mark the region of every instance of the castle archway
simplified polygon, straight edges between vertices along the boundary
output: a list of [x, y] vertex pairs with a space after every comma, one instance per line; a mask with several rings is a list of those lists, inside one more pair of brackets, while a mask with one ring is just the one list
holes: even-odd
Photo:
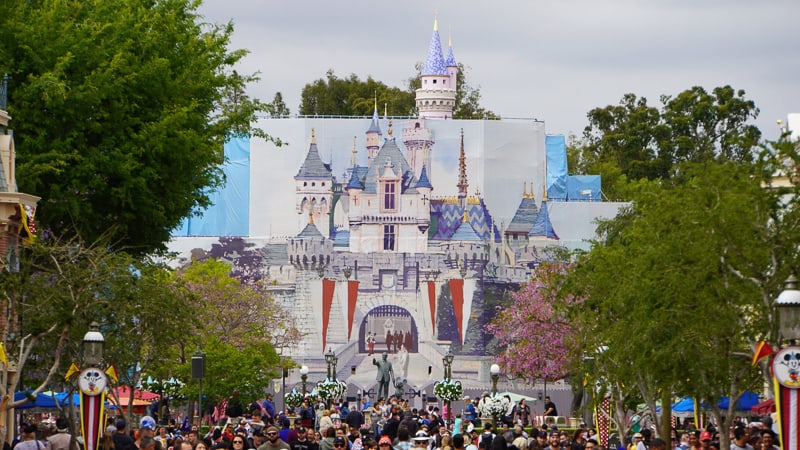
[[[369, 311], [362, 320], [359, 331], [359, 352], [368, 353], [369, 349], [367, 339], [369, 333], [374, 333], [375, 342], [374, 349], [375, 353], [381, 353], [389, 349], [389, 353], [397, 353], [404, 346], [410, 354], [418, 352], [419, 337], [415, 320], [407, 309], [394, 305], [381, 305]], [[391, 337], [387, 348], [387, 338], [391, 331]]]

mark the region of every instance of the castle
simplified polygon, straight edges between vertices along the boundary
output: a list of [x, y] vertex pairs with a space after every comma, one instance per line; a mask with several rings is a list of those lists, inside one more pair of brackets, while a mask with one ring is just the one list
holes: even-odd
[[442, 357], [450, 350], [457, 356], [452, 375], [482, 390], [486, 385], [493, 343], [484, 328], [508, 292], [527, 280], [532, 267], [553, 257], [553, 250], [586, 247], [599, 217], [613, 218], [621, 204], [601, 201], [599, 177], [575, 177], [567, 174], [564, 136], [546, 136], [543, 122], [532, 120], [452, 120], [458, 71], [452, 45], [444, 58], [436, 20], [416, 97], [419, 118], [407, 119], [380, 118], [376, 102], [371, 119], [297, 118], [265, 119], [261, 127], [291, 144], [287, 148], [249, 139], [234, 139], [226, 145], [228, 184], [201, 218], [189, 219], [170, 244], [186, 264], [191, 257], [216, 257], [232, 262], [236, 275], [268, 280], [272, 296], [293, 312], [304, 338], [284, 352], [319, 375], [325, 372], [323, 353], [331, 349], [340, 361], [339, 379], [346, 379], [355, 393], [374, 387], [368, 338], [375, 341], [375, 352], [390, 350], [397, 372], [413, 388], [427, 391], [442, 369]]

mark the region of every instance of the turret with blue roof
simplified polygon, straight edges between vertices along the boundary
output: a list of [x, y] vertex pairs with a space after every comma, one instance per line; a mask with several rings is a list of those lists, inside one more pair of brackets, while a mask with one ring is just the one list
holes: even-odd
[[536, 237], [557, 240], [561, 239], [556, 233], [550, 220], [547, 204], [547, 193], [545, 189], [543, 196], [543, 199], [541, 204], [539, 213], [530, 232], [528, 234], [529, 237]]

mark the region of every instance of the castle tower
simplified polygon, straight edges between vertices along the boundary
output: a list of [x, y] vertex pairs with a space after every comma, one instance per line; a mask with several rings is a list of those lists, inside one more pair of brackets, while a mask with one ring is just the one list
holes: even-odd
[[453, 89], [457, 89], [458, 65], [454, 56], [452, 45], [452, 37], [448, 35], [448, 54], [445, 63], [448, 73], [450, 77], [450, 82]]
[[403, 142], [406, 148], [406, 158], [414, 170], [415, 176], [419, 179], [422, 174], [422, 170], [424, 166], [430, 167], [431, 153], [435, 141], [431, 130], [425, 127], [425, 118], [419, 118], [409, 121], [408, 126], [403, 129]]
[[428, 51], [426, 61], [421, 74], [421, 86], [416, 92], [416, 104], [420, 118], [439, 119], [451, 119], [455, 105], [456, 91], [456, 85], [446, 64], [442, 52], [441, 43], [438, 31], [438, 19], [435, 17], [433, 32]]
[[462, 127], [461, 132], [461, 140], [459, 156], [459, 177], [457, 186], [458, 188], [458, 203], [463, 211], [466, 207], [467, 193], [468, 185], [466, 171], [466, 164], [464, 144], [464, 132]]
[[379, 124], [379, 118], [377, 108], [377, 98], [375, 101], [373, 117], [370, 127], [366, 132], [366, 146], [368, 154], [368, 166], [380, 149], [380, 138], [382, 135]]
[[333, 198], [333, 179], [331, 166], [322, 161], [317, 147], [314, 128], [312, 130], [312, 138], [306, 158], [295, 177], [296, 187], [296, 209], [302, 220], [298, 224], [298, 229], [306, 224], [305, 218], [311, 216], [319, 231], [326, 238], [330, 238], [330, 210]]

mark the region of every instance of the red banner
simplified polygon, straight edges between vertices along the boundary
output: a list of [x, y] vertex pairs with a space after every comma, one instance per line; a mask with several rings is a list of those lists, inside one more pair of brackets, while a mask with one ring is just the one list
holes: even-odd
[[452, 297], [453, 305], [458, 331], [459, 343], [463, 344], [462, 339], [463, 312], [464, 300], [463, 294], [464, 280], [462, 279], [450, 279], [449, 282]]
[[327, 333], [330, 317], [330, 313], [332, 305], [336, 281], [331, 279], [322, 279], [322, 316], [323, 320], [322, 339], [323, 352], [326, 351], [327, 337]]
[[88, 395], [82, 392], [80, 398], [81, 429], [84, 437], [84, 446], [85, 450], [95, 450], [99, 448], [99, 440], [103, 433], [104, 416], [105, 390], [99, 395]]
[[358, 292], [359, 281], [355, 280], [348, 280], [348, 341], [350, 340], [357, 300]]
[[431, 317], [432, 330], [435, 336], [435, 330], [436, 308], [435, 281], [427, 281], [427, 288], [429, 300], [429, 304]]

